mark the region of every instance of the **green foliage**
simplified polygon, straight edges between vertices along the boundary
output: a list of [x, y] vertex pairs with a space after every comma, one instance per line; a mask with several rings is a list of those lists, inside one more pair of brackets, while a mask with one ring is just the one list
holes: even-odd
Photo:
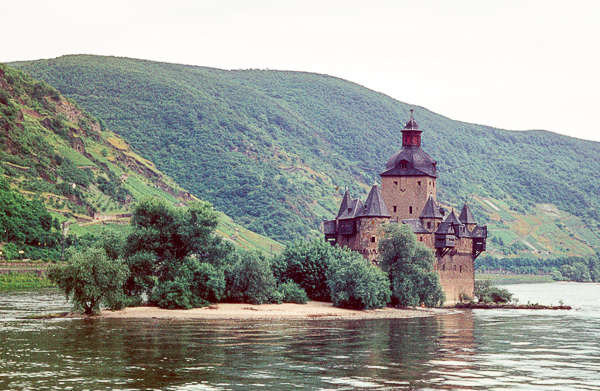
[[234, 302], [257, 304], [262, 304], [270, 302], [277, 299], [275, 292], [277, 287], [276, 280], [273, 274], [269, 260], [263, 254], [250, 251], [237, 254], [237, 259], [227, 271], [226, 277], [227, 281], [227, 298]]
[[195, 301], [191, 290], [190, 289], [190, 281], [182, 277], [178, 277], [173, 280], [162, 281], [156, 286], [151, 302], [161, 308], [168, 309], [190, 309], [196, 307]]
[[11, 251], [12, 246], [7, 248], [6, 254], [9, 259], [17, 259], [16, 251], [22, 250], [26, 251], [25, 258], [38, 259], [43, 258], [57, 260], [59, 255], [60, 239], [60, 233], [57, 229], [57, 223], [39, 201], [28, 200], [17, 192], [11, 189], [5, 179], [0, 176], [0, 241], [14, 242], [15, 251]]
[[222, 267], [232, 250], [231, 246], [222, 242], [214, 233], [218, 220], [218, 214], [213, 210], [211, 205], [205, 202], [195, 202], [184, 208], [174, 208], [161, 199], [153, 198], [145, 198], [137, 205], [132, 217], [132, 229], [124, 246], [125, 259], [130, 271], [130, 276], [125, 285], [124, 291], [127, 296], [140, 296], [143, 292], [151, 296], [151, 302], [165, 308], [190, 308], [218, 301], [224, 295], [225, 283]]
[[339, 307], [365, 310], [384, 307], [389, 303], [391, 294], [389, 277], [383, 270], [371, 264], [359, 254], [355, 252], [347, 252], [343, 256], [338, 258], [330, 265], [327, 282], [331, 296], [331, 300], [334, 305]]
[[508, 290], [504, 288], [500, 288], [493, 286], [489, 280], [476, 280], [474, 288], [474, 295], [478, 300], [480, 302], [488, 303], [492, 302], [497, 303], [509, 303], [512, 299], [512, 294]]
[[54, 287], [54, 283], [47, 278], [41, 277], [34, 273], [11, 273], [7, 274], [0, 274], [0, 292], [23, 290], [30, 290]]
[[209, 263], [204, 262], [199, 264], [194, 271], [191, 287], [192, 294], [197, 301], [203, 303], [214, 303], [219, 302], [225, 293], [226, 285], [224, 270], [216, 267]]
[[275, 291], [273, 302], [282, 303], [287, 303], [306, 304], [309, 299], [304, 289], [302, 289], [299, 285], [292, 281], [288, 281], [278, 285], [276, 292]]
[[97, 247], [91, 247], [80, 250], [76, 249], [70, 249], [67, 254], [67, 266], [54, 266], [49, 271], [49, 279], [59, 287], [71, 301], [75, 310], [90, 315], [98, 313], [102, 304], [110, 302], [118, 302], [115, 297], [120, 295], [128, 273], [125, 264], [119, 260], [109, 259], [104, 249]]
[[422, 304], [428, 307], [433, 307], [442, 305], [445, 299], [437, 274], [433, 270], [434, 254], [422, 244], [416, 241], [416, 237], [407, 225], [399, 224], [391, 224], [386, 227], [385, 235], [379, 243], [380, 265], [389, 275], [392, 285], [393, 302], [397, 302], [401, 306], [416, 306]]
[[286, 246], [282, 254], [274, 259], [274, 274], [281, 283], [290, 280], [296, 283], [305, 290], [308, 296], [311, 300], [324, 301], [330, 301], [330, 297], [329, 288], [327, 284], [327, 273], [333, 260], [341, 256], [346, 253], [338, 247], [335, 247], [322, 240], [305, 241], [298, 240]]

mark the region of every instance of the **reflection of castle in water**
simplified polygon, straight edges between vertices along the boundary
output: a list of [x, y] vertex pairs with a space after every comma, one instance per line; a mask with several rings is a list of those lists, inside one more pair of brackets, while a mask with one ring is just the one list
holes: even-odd
[[486, 248], [487, 226], [478, 226], [467, 203], [465, 203], [458, 217], [454, 211], [448, 213], [436, 202], [437, 186], [437, 164], [421, 147], [421, 130], [412, 115], [411, 109], [411, 117], [402, 131], [403, 148], [390, 157], [386, 164], [385, 170], [380, 174], [382, 182], [381, 189], [374, 184], [364, 204], [360, 199], [353, 199], [346, 190], [336, 218], [324, 222], [325, 239], [331, 243], [349, 248], [360, 253], [371, 262], [376, 263], [378, 254], [378, 243], [383, 233], [382, 227], [388, 223], [402, 223], [408, 225], [422, 243], [435, 252], [436, 260], [434, 267], [440, 278], [441, 285], [446, 295], [446, 305], [458, 303], [461, 294], [466, 294], [472, 297], [474, 289], [474, 261]]

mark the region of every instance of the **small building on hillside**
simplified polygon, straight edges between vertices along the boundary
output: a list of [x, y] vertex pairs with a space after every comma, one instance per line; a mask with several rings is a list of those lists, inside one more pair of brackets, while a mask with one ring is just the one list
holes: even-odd
[[473, 297], [474, 285], [474, 261], [486, 248], [487, 226], [478, 226], [469, 207], [466, 202], [458, 216], [453, 211], [449, 213], [436, 202], [437, 189], [436, 185], [437, 173], [436, 163], [421, 147], [421, 131], [413, 117], [411, 109], [411, 117], [402, 131], [402, 149], [388, 159], [385, 170], [381, 174], [381, 190], [377, 184], [373, 186], [365, 202], [351, 197], [347, 190], [335, 219], [323, 222], [325, 238], [328, 242], [349, 248], [360, 253], [373, 264], [377, 262], [379, 238], [383, 235], [383, 226], [387, 223], [400, 223], [408, 225], [420, 241], [435, 252], [436, 260], [434, 267], [440, 278], [441, 285], [446, 295], [446, 304], [450, 305], [459, 301], [461, 292]]

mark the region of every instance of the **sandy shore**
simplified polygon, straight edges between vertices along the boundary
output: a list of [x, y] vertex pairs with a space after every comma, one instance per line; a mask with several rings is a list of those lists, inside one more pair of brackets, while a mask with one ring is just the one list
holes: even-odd
[[346, 320], [398, 318], [407, 318], [422, 317], [446, 314], [455, 310], [447, 309], [405, 309], [387, 308], [361, 311], [336, 308], [331, 303], [313, 302], [302, 305], [296, 304], [269, 304], [257, 305], [222, 303], [207, 307], [189, 310], [167, 310], [154, 307], [134, 307], [116, 311], [102, 310], [100, 317], [105, 318], [133, 318], [186, 319], [234, 319], [243, 320], [276, 319], [297, 319], [301, 320], [318, 319], [335, 319]]

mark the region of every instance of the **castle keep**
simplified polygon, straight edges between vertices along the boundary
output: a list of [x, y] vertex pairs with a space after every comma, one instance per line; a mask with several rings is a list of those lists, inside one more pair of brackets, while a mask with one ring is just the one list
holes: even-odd
[[347, 190], [344, 195], [339, 211], [334, 220], [324, 221], [324, 229], [325, 239], [331, 243], [346, 247], [358, 252], [373, 263], [377, 262], [379, 238], [383, 235], [383, 225], [387, 223], [406, 223], [416, 235], [419, 241], [435, 252], [436, 260], [434, 267], [439, 276], [442, 287], [446, 295], [446, 304], [452, 304], [459, 301], [461, 292], [472, 297], [474, 288], [474, 261], [486, 247], [487, 227], [477, 225], [466, 202], [458, 216], [453, 212], [447, 213], [436, 201], [436, 186], [437, 172], [436, 163], [421, 147], [421, 131], [413, 117], [411, 108], [411, 117], [402, 131], [402, 149], [388, 159], [385, 170], [381, 174], [381, 190], [377, 184], [373, 186], [365, 202], [351, 197]]

